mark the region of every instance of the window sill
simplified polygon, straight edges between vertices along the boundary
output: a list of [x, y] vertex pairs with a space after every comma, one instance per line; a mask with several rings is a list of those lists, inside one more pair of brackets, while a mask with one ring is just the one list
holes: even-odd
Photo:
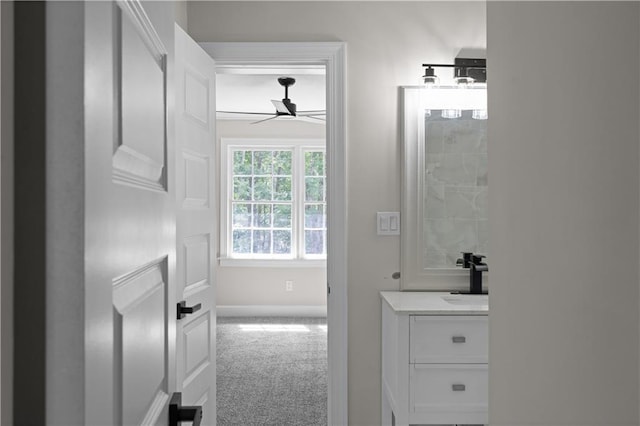
[[326, 259], [320, 259], [306, 260], [300, 259], [247, 259], [225, 258], [221, 258], [219, 261], [219, 265], [223, 267], [254, 267], [277, 268], [326, 268]]

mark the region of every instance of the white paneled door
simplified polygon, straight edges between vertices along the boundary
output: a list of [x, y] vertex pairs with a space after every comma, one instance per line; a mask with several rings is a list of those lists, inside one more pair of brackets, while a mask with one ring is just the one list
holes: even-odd
[[182, 391], [183, 404], [201, 406], [203, 410], [202, 424], [214, 425], [216, 420], [215, 363], [215, 328], [216, 324], [215, 301], [216, 213], [214, 201], [215, 117], [215, 68], [212, 58], [177, 25], [175, 32], [176, 142], [177, 206], [177, 297], [187, 311], [177, 323], [177, 388]]
[[144, 425], [169, 425], [170, 401], [175, 392], [182, 392], [182, 406], [202, 406], [202, 424], [215, 424], [215, 315], [213, 261], [215, 250], [213, 183], [214, 139], [214, 70], [212, 62], [181, 30], [175, 30], [173, 2], [116, 1], [85, 3], [85, 66], [86, 210], [85, 379], [85, 424]]
[[175, 250], [175, 198], [173, 164], [173, 140], [171, 122], [171, 58], [173, 54], [173, 12], [168, 5], [124, 1], [120, 2], [86, 2], [85, 7], [85, 86], [86, 268], [85, 297], [86, 335], [85, 424], [148, 425], [168, 425], [168, 405], [175, 388]]

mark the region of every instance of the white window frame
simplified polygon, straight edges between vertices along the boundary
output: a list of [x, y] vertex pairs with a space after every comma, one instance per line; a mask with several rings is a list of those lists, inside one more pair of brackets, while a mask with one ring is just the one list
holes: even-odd
[[[305, 186], [304, 151], [320, 151], [325, 152], [325, 207], [326, 205], [326, 139], [310, 138], [221, 138], [220, 215], [220, 266], [257, 267], [326, 267], [327, 236], [325, 232], [325, 255], [304, 255], [304, 220]], [[294, 201], [292, 209], [292, 255], [278, 255], [232, 254], [232, 216], [231, 212], [233, 188], [233, 180], [231, 175], [233, 168], [233, 156], [231, 152], [238, 149], [253, 150], [293, 150], [292, 179], [292, 197]]]

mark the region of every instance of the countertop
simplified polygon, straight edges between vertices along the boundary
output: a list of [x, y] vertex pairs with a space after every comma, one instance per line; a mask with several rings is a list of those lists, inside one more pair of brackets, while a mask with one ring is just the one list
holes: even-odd
[[[444, 292], [383, 291], [379, 293], [381, 297], [397, 314], [411, 315], [413, 314], [426, 315], [488, 315], [488, 295], [461, 295]], [[457, 303], [450, 303], [444, 300], [443, 297], [450, 298]], [[486, 301], [486, 304], [478, 303], [481, 301]], [[470, 300], [473, 302], [465, 303], [466, 300]]]

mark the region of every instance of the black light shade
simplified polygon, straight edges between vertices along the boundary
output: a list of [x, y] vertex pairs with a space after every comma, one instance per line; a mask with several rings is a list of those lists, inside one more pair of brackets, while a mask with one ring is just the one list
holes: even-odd
[[424, 85], [435, 85], [439, 84], [439, 78], [435, 75], [435, 71], [431, 66], [427, 66], [427, 68], [425, 68], [425, 73], [422, 78], [422, 81]]

